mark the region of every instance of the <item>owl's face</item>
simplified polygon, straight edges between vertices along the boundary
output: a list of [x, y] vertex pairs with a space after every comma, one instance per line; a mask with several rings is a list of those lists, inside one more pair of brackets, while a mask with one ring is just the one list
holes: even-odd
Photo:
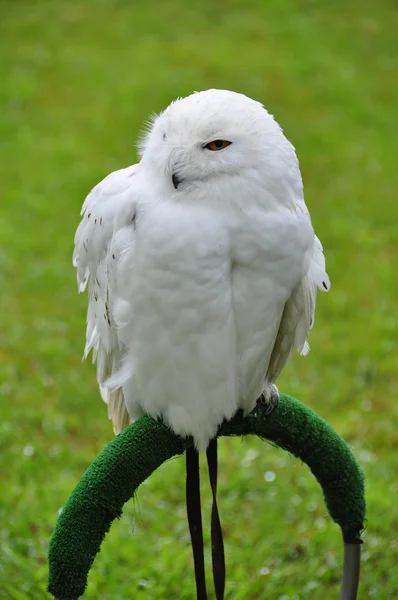
[[234, 189], [241, 193], [256, 188], [275, 186], [275, 179], [290, 179], [293, 170], [296, 178], [298, 170], [297, 159], [293, 148], [274, 119], [261, 104], [241, 94], [223, 90], [207, 90], [175, 101], [155, 119], [151, 128], [141, 145], [142, 163], [154, 170], [157, 176], [161, 176], [165, 189], [176, 193], [205, 190], [211, 185], [213, 193]]

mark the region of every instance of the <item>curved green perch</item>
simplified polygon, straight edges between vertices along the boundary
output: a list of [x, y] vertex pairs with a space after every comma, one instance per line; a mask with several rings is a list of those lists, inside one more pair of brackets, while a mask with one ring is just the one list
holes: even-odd
[[[113, 520], [121, 515], [123, 506], [134, 494], [139, 485], [166, 460], [185, 451], [192, 443], [191, 438], [181, 439], [165, 426], [148, 416], [143, 416], [110, 442], [88, 469], [69, 498], [59, 518], [50, 543], [49, 554], [49, 578], [48, 591], [60, 599], [75, 599], [83, 594], [87, 584], [88, 573]], [[333, 519], [341, 528], [348, 557], [354, 552], [354, 561], [358, 554], [352, 544], [359, 544], [365, 517], [364, 476], [354, 456], [345, 441], [316, 413], [292, 397], [281, 394], [279, 406], [273, 414], [267, 415], [263, 406], [259, 403], [253, 412], [244, 419], [240, 412], [230, 421], [221, 426], [218, 435], [235, 436], [254, 434], [271, 441], [298, 457], [307, 464], [322, 487], [328, 511]], [[349, 580], [343, 587], [340, 598], [356, 598], [356, 590], [345, 595], [344, 586], [353, 587]]]

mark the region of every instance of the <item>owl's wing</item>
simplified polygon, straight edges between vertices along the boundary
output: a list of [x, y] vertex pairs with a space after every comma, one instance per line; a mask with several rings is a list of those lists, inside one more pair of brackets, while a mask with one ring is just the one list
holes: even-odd
[[89, 300], [87, 318], [86, 341], [84, 359], [93, 349], [93, 362], [97, 361], [97, 377], [102, 397], [108, 404], [108, 416], [112, 418], [115, 432], [121, 431], [130, 421], [124, 402], [122, 389], [110, 390], [104, 387], [104, 382], [119, 368], [124, 348], [118, 336], [113, 316], [113, 309], [119, 298], [116, 271], [116, 266], [125, 249], [134, 243], [136, 205], [134, 199], [134, 179], [136, 164], [110, 174], [91, 191], [84, 202], [82, 210], [82, 220], [76, 232], [73, 263], [76, 268], [79, 292], [84, 291], [88, 285]]
[[304, 277], [294, 290], [284, 309], [281, 321], [269, 364], [267, 375], [267, 380], [271, 382], [275, 381], [287, 363], [294, 347], [303, 355], [307, 354], [309, 350], [307, 339], [314, 322], [317, 288], [327, 292], [330, 288], [330, 281], [325, 269], [325, 260], [320, 240], [315, 235], [312, 257], [308, 271]]

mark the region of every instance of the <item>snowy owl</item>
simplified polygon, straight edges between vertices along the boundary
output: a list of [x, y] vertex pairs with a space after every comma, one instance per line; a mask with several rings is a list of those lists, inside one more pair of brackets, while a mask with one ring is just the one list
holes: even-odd
[[230, 419], [239, 408], [250, 413], [259, 397], [272, 404], [278, 396], [274, 383], [291, 356], [294, 346], [301, 355], [308, 352], [307, 338], [314, 321], [317, 288], [327, 291], [330, 286], [321, 244], [314, 232], [303, 196], [302, 180], [295, 151], [270, 113], [260, 103], [236, 92], [212, 89], [177, 100], [156, 117], [140, 145], [140, 163], [111, 173], [90, 192], [83, 205], [82, 220], [76, 232], [74, 258], [80, 292], [88, 286], [89, 297], [85, 357], [92, 349], [101, 393], [117, 433], [144, 413], [163, 420], [177, 435], [192, 436], [197, 450], [205, 450], [224, 419]]

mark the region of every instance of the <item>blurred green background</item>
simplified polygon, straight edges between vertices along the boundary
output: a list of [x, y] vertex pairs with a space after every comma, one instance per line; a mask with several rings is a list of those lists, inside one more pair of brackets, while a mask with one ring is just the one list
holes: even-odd
[[[397, 204], [398, 10], [395, 2], [387, 0], [289, 0], [114, 1], [0, 0], [1, 195], [0, 208], [0, 384], [1, 406], [0, 435], [0, 598], [37, 600], [46, 597], [47, 545], [59, 511], [84, 470], [113, 435], [96, 386], [92, 364], [81, 364], [84, 337], [86, 298], [78, 295], [71, 259], [73, 237], [84, 196], [107, 172], [135, 162], [135, 139], [149, 114], [164, 108], [174, 97], [210, 87], [235, 89], [264, 102], [297, 148], [314, 225], [324, 245], [333, 289], [319, 298], [316, 325], [311, 337], [312, 353], [305, 359], [296, 356], [280, 379], [280, 388], [309, 403], [350, 442], [367, 476], [368, 526], [364, 539], [360, 598], [398, 599], [398, 493], [397, 262]], [[342, 557], [339, 531], [327, 515], [320, 490], [307, 468], [284, 453], [253, 439], [225, 440], [221, 444], [219, 502], [225, 532], [228, 578], [226, 599], [235, 600], [292, 600], [337, 598]], [[192, 599], [194, 594], [191, 552], [185, 514], [183, 458], [170, 461], [146, 483], [108, 535], [90, 576], [86, 599]], [[206, 481], [203, 487], [206, 524], [210, 499]]]

